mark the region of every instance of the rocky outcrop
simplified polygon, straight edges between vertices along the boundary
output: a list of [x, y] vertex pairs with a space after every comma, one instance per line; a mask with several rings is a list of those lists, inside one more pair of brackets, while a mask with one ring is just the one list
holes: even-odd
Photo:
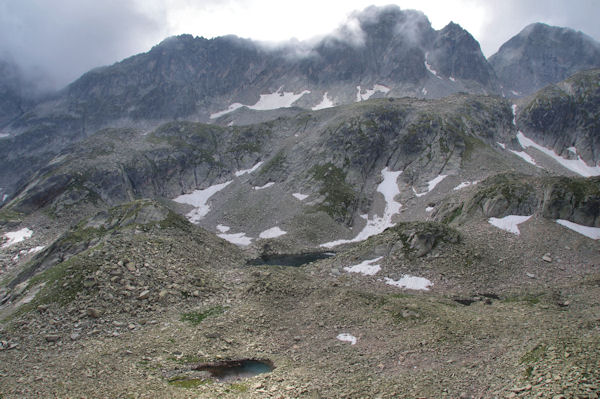
[[[78, 314], [84, 309], [89, 317], [98, 318], [108, 314], [117, 314], [156, 302], [166, 304], [185, 296], [198, 297], [208, 294], [217, 282], [213, 271], [223, 264], [230, 265], [241, 260], [237, 249], [230, 244], [191, 224], [184, 218], [153, 201], [139, 200], [104, 211], [84, 221], [57, 239], [54, 243], [31, 260], [24, 270], [6, 284], [8, 299], [17, 306], [13, 311], [23, 312], [55, 306], [68, 306], [63, 311]], [[31, 296], [31, 300], [18, 302], [23, 296]]]
[[439, 74], [444, 77], [456, 79], [462, 79], [470, 81], [483, 83], [490, 91], [498, 90], [497, 79], [494, 71], [483, 55], [479, 44], [469, 33], [457, 24], [452, 22], [437, 33], [430, 55], [432, 63], [437, 66]]
[[[55, 215], [75, 214], [88, 204], [101, 209], [139, 198], [170, 198], [227, 181], [237, 181], [231, 187], [239, 193], [221, 202], [215, 211], [226, 213], [237, 220], [247, 220], [254, 210], [269, 208], [274, 219], [280, 221], [293, 216], [278, 197], [273, 197], [268, 205], [247, 184], [259, 188], [269, 183], [282, 187], [281, 196], [298, 192], [314, 195], [311, 208], [305, 210], [300, 202], [294, 202], [296, 211], [322, 211], [336, 222], [351, 226], [361, 220], [358, 216], [371, 211], [377, 186], [381, 181], [381, 171], [386, 167], [393, 171], [404, 170], [401, 178], [406, 186], [418, 187], [440, 174], [456, 173], [475, 147], [494, 143], [514, 133], [509, 103], [499, 98], [458, 95], [441, 100], [380, 99], [338, 108], [334, 111], [308, 112], [271, 122], [243, 127], [224, 127], [187, 122], [173, 122], [165, 124], [148, 134], [129, 129], [110, 129], [101, 131], [77, 145], [48, 165], [16, 195], [6, 208], [25, 213], [45, 209]], [[235, 172], [250, 168], [259, 162], [263, 162], [257, 171], [244, 177], [245, 183], [237, 179]], [[119, 145], [114, 144], [116, 136], [121, 138]], [[265, 215], [254, 215], [262, 221]]]
[[534, 95], [518, 112], [517, 125], [528, 137], [545, 146], [551, 148], [558, 154], [566, 158], [575, 159], [580, 156], [588, 165], [593, 166], [600, 163], [600, 83], [600, 68], [588, 71], [581, 72], [566, 80], [555, 85], [548, 86]]
[[564, 219], [585, 226], [600, 227], [600, 177], [590, 178], [548, 177], [540, 179], [530, 176], [508, 173], [491, 177], [477, 185], [476, 189], [465, 199], [458, 200], [454, 197], [447, 198], [437, 209], [433, 215], [434, 219], [447, 223], [466, 223], [474, 218], [491, 217], [501, 218], [510, 215], [516, 215], [527, 216], [537, 214], [549, 219]]
[[600, 67], [600, 44], [587, 35], [568, 28], [555, 27], [540, 23], [535, 23], [526, 27], [517, 35], [501, 46], [497, 53], [491, 56], [489, 60], [504, 88], [504, 93], [508, 96], [522, 96], [531, 94], [549, 84], [557, 83], [582, 70]]
[[586, 179], [579, 179], [559, 178], [553, 179], [546, 184], [544, 190], [544, 198], [542, 210], [542, 215], [547, 218], [554, 219], [565, 219], [581, 225], [596, 227], [600, 227], [600, 177]]

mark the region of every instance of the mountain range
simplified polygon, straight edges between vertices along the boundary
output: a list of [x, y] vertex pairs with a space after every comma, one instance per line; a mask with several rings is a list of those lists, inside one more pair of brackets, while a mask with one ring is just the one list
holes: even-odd
[[[0, 227], [4, 237], [0, 252], [0, 374], [5, 379], [0, 397], [79, 396], [143, 396], [154, 391], [159, 397], [399, 397], [594, 396], [600, 383], [598, 330], [600, 198], [600, 44], [581, 32], [540, 24], [529, 25], [486, 60], [476, 39], [454, 22], [436, 31], [423, 13], [389, 6], [365, 8], [333, 33], [313, 41], [266, 44], [231, 36], [208, 39], [182, 35], [164, 40], [149, 51], [91, 71], [58, 92], [37, 97], [9, 61], [0, 64]], [[260, 374], [250, 369], [224, 379], [222, 374], [247, 364], [261, 365]], [[58, 379], [55, 370], [66, 370], [73, 378]]]

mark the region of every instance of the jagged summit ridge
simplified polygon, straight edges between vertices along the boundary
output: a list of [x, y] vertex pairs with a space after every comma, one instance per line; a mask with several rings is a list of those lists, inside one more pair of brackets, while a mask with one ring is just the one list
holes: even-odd
[[600, 66], [600, 44], [590, 37], [581, 32], [566, 28], [551, 26], [541, 23], [535, 23], [525, 27], [522, 31], [500, 47], [499, 51], [490, 57], [489, 61], [504, 86], [505, 94], [518, 96], [530, 94], [546, 85], [558, 82], [565, 79], [579, 71]]

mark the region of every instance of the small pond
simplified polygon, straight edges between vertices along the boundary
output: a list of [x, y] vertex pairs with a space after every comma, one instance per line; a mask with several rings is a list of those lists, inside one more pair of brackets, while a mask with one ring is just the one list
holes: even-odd
[[305, 252], [307, 253], [291, 254], [286, 254], [264, 255], [258, 258], [253, 259], [246, 261], [247, 265], [258, 266], [262, 265], [279, 266], [288, 266], [297, 267], [319, 260], [329, 258], [336, 255], [335, 253], [329, 252]]

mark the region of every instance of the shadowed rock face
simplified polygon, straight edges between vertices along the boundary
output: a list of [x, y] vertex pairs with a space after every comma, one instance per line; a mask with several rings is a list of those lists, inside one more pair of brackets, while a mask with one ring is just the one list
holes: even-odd
[[559, 178], [545, 188], [544, 196], [544, 200], [542, 212], [544, 217], [555, 219], [563, 219], [571, 221], [575, 223], [593, 227], [600, 227], [600, 178], [593, 178], [588, 180], [578, 179]]
[[600, 44], [584, 34], [570, 29], [550, 26], [540, 23], [536, 23], [526, 27], [517, 35], [501, 46], [498, 52], [490, 57], [489, 61], [505, 89], [505, 94], [511, 96], [513, 90], [518, 96], [530, 94], [549, 84], [555, 83], [565, 79], [579, 71], [600, 66]]
[[[146, 53], [133, 56], [111, 66], [91, 70], [52, 98], [33, 106], [22, 107], [12, 91], [2, 98], [7, 104], [1, 108], [0, 123], [12, 121], [7, 129], [20, 137], [5, 141], [0, 153], [0, 187], [15, 189], [20, 179], [39, 168], [68, 145], [106, 127], [139, 127], [150, 129], [168, 120], [181, 119], [211, 121], [210, 115], [226, 109], [233, 103], [252, 105], [258, 102], [261, 94], [274, 93], [279, 89], [297, 94], [309, 90], [295, 105], [307, 108], [315, 106], [327, 92], [336, 105], [356, 102], [358, 85], [364, 92], [379, 83], [390, 89], [389, 96], [402, 96], [438, 98], [461, 91], [481, 93], [496, 91], [497, 86], [477, 43], [468, 33], [455, 25], [436, 32], [422, 13], [391, 6], [380, 8], [372, 7], [354, 15], [348, 25], [315, 43], [284, 44], [277, 47], [269, 47], [253, 41], [230, 36], [207, 39], [183, 35], [166, 39]], [[439, 71], [439, 79], [426, 69], [425, 63], [428, 52], [432, 57], [428, 62], [434, 70]]]
[[430, 55], [433, 62], [437, 65], [441, 74], [446, 77], [452, 77], [456, 79], [465, 79], [483, 83], [491, 89], [497, 88], [496, 83], [497, 79], [494, 71], [482, 55], [479, 43], [465, 30], [457, 24], [451, 22], [436, 34], [436, 38], [433, 44], [433, 50]]
[[600, 69], [596, 69], [578, 73], [563, 82], [549, 86], [538, 92], [519, 112], [517, 123], [518, 127], [529, 137], [547, 147], [551, 148], [558, 154], [566, 158], [574, 157], [569, 151], [569, 147], [576, 147], [577, 153], [588, 165], [592, 166], [600, 162], [600, 83]]
[[[273, 183], [288, 195], [298, 192], [314, 195], [313, 206], [338, 222], [349, 226], [371, 208], [377, 186], [381, 181], [381, 172], [386, 166], [395, 171], [404, 170], [401, 179], [407, 187], [418, 187], [441, 173], [458, 173], [466, 153], [471, 152], [474, 145], [494, 144], [513, 130], [509, 103], [499, 98], [479, 96], [456, 95], [441, 100], [381, 99], [340, 107], [330, 111], [316, 113], [308, 112], [266, 123], [242, 127], [225, 127], [187, 122], [170, 122], [147, 134], [131, 129], [106, 129], [69, 148], [65, 155], [41, 170], [15, 197], [6, 208], [28, 214], [42, 208], [57, 215], [78, 213], [87, 204], [101, 209], [139, 198], [171, 198], [216, 184], [236, 180], [235, 190], [247, 190], [219, 204], [220, 210], [243, 218], [249, 209], [266, 207], [264, 203], [252, 204], [248, 202], [256, 192], [252, 187]], [[259, 162], [264, 162], [258, 171], [243, 177], [249, 181], [243, 184], [234, 172], [252, 167]], [[286, 201], [278, 200], [270, 214], [278, 214], [275, 208]], [[287, 210], [282, 210], [280, 221], [290, 217]]]
[[517, 215], [528, 216], [539, 212], [544, 217], [550, 219], [564, 219], [579, 224], [592, 227], [600, 227], [600, 177], [590, 178], [547, 177], [540, 180], [530, 176], [508, 173], [491, 177], [482, 182], [472, 194], [464, 201], [457, 203], [450, 200], [442, 204], [434, 215], [434, 219], [450, 223], [454, 221], [461, 223], [475, 217], [495, 217], [499, 218], [510, 215]]

